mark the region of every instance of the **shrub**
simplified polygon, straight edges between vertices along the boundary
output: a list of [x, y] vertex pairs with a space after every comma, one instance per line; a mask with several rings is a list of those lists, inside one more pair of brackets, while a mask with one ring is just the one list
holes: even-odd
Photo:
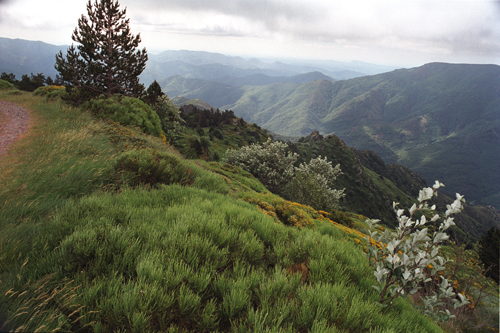
[[275, 193], [279, 193], [285, 184], [291, 180], [294, 174], [294, 165], [299, 155], [290, 152], [286, 153], [287, 144], [278, 141], [274, 142], [269, 138], [263, 145], [253, 144], [249, 146], [245, 146], [237, 150], [230, 149], [226, 153], [225, 162], [233, 165], [238, 166], [254, 175], [257, 178], [271, 191]]
[[49, 99], [54, 99], [58, 97], [65, 97], [66, 95], [66, 87], [62, 86], [49, 85], [47, 86], [40, 87], [35, 90], [33, 94], [35, 95], [47, 97]]
[[225, 139], [224, 138], [223, 132], [218, 128], [215, 128], [213, 131], [213, 135], [217, 138], [221, 140]]
[[156, 113], [145, 103], [139, 99], [116, 94], [109, 98], [107, 98], [103, 95], [96, 99], [91, 100], [83, 105], [83, 107], [88, 109], [100, 118], [109, 119], [120, 123], [125, 126], [138, 126], [144, 133], [156, 136], [161, 136], [162, 132], [160, 119]]
[[[444, 221], [434, 233], [431, 238], [427, 236], [428, 228], [421, 228], [428, 222], [425, 213], [418, 219], [413, 220], [415, 213], [436, 210], [435, 205], [429, 208], [426, 202], [435, 195], [437, 189], [443, 185], [437, 181], [432, 188], [425, 188], [419, 192], [418, 202], [409, 209], [410, 216], [406, 216], [403, 209], [398, 209], [396, 203], [393, 204], [399, 224], [395, 232], [385, 229], [383, 233], [375, 230], [379, 220], [366, 220], [369, 227], [367, 241], [369, 245], [368, 255], [371, 263], [375, 270], [374, 274], [378, 283], [374, 287], [380, 295], [380, 304], [385, 307], [392, 305], [394, 300], [400, 296], [406, 294], [412, 295], [421, 289], [423, 284], [430, 282], [435, 278], [441, 279], [438, 289], [439, 295], [434, 292], [429, 296], [422, 297], [424, 313], [433, 316], [437, 319], [446, 320], [454, 317], [446, 307], [445, 299], [451, 299], [455, 309], [469, 303], [464, 295], [455, 293], [452, 286], [446, 278], [436, 273], [444, 271], [445, 265], [449, 260], [438, 255], [441, 243], [449, 238], [445, 232], [450, 226], [455, 225], [450, 215], [461, 211], [462, 196], [457, 194], [456, 199], [452, 204], [447, 206]], [[435, 213], [429, 222], [436, 222], [441, 217]], [[460, 301], [455, 298], [459, 297]]]
[[339, 163], [333, 168], [332, 162], [328, 162], [326, 156], [323, 160], [320, 155], [319, 157], [310, 161], [309, 164], [301, 163], [299, 167], [295, 169], [295, 175], [288, 185], [283, 189], [283, 195], [289, 200], [299, 202], [313, 207], [316, 209], [331, 211], [337, 207], [338, 201], [344, 194], [344, 190], [337, 190], [332, 188], [337, 177], [341, 172]]
[[237, 150], [227, 150], [225, 162], [239, 167], [251, 173], [257, 178], [272, 192], [280, 194], [287, 199], [314, 207], [315, 209], [332, 210], [336, 207], [340, 198], [344, 196], [343, 190], [333, 189], [333, 184], [340, 173], [340, 164], [333, 167], [331, 162], [328, 162], [326, 156], [323, 160], [321, 156], [311, 160], [308, 164], [302, 163], [297, 167], [293, 167], [299, 155], [290, 152], [286, 153], [288, 145], [281, 142], [273, 142], [269, 139], [262, 146], [255, 144], [243, 147]]
[[182, 125], [184, 121], [180, 116], [180, 112], [171, 101], [167, 95], [163, 95], [156, 98], [156, 103], [152, 105], [153, 110], [157, 113], [161, 123], [161, 127], [166, 137], [166, 141], [171, 144], [175, 146], [176, 141], [181, 137], [180, 132]]
[[478, 250], [479, 257], [483, 263], [486, 269], [485, 275], [491, 278], [499, 285], [499, 273], [500, 251], [499, 247], [500, 245], [500, 229], [492, 227], [480, 240]]
[[0, 90], [11, 90], [15, 89], [15, 86], [11, 83], [7, 81], [3, 80], [0, 80]]
[[194, 178], [189, 168], [185, 167], [177, 157], [161, 152], [150, 149], [142, 149], [140, 150], [132, 150], [124, 153], [117, 157], [112, 168], [112, 179], [114, 183], [120, 186], [124, 184], [131, 186], [148, 185], [155, 187], [160, 184], [171, 184], [175, 183], [189, 185], [194, 182]]

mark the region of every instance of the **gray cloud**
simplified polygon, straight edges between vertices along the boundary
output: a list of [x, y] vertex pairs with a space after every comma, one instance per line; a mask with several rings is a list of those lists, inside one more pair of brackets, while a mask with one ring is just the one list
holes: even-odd
[[287, 21], [299, 23], [306, 23], [322, 15], [320, 11], [318, 12], [317, 7], [312, 6], [303, 2], [294, 2], [290, 1], [286, 2], [262, 0], [209, 0], [174, 0], [166, 2], [159, 0], [148, 1], [147, 4], [139, 0], [129, 0], [130, 4], [137, 3], [137, 9], [141, 8], [144, 11], [188, 11], [193, 13], [210, 15], [215, 13], [234, 16], [254, 22], [258, 22], [264, 24], [269, 30], [279, 30], [279, 21]]
[[1, 8], [2, 6], [7, 4], [11, 2], [11, 0], [0, 0], [0, 22], [4, 21], [4, 10], [1, 10]]
[[[404, 45], [412, 45], [416, 48], [438, 48], [452, 52], [476, 52], [491, 54], [500, 50], [500, 1], [488, 2], [442, 1], [408, 2], [360, 1], [349, 4], [342, 2], [319, 2], [264, 0], [174, 0], [166, 2], [161, 0], [151, 0], [147, 2], [136, 0], [128, 0], [129, 5], [137, 4], [136, 9], [142, 8], [143, 13], [154, 11], [193, 13], [193, 18], [219, 14], [233, 16], [236, 23], [232, 25], [223, 25], [193, 29], [188, 21], [177, 29], [189, 33], [240, 36], [259, 34], [261, 30], [249, 31], [242, 31], [236, 20], [240, 19], [251, 23], [257, 23], [271, 34], [280, 34], [294, 39], [324, 43], [342, 42], [347, 43], [368, 43], [373, 44], [380, 42]], [[145, 14], [142, 22], [148, 21]]]
[[[497, 61], [500, 50], [500, 1], [459, 1], [436, 0], [428, 1], [356, 0], [148, 0], [120, 0], [121, 5], [128, 8], [127, 15], [131, 20], [133, 32], [140, 32], [143, 39], [152, 45], [163, 45], [157, 47], [206, 47], [215, 49], [222, 48], [231, 52], [260, 52], [268, 54], [286, 54], [290, 52], [319, 57], [335, 56], [345, 51], [349, 57], [364, 53], [369, 59], [375, 52], [382, 58], [405, 54], [403, 58], [420, 54], [428, 58], [455, 59], [470, 61]], [[9, 36], [34, 38], [34, 31], [39, 32], [40, 36], [70, 36], [80, 14], [84, 14], [86, 0], [68, 1], [59, 0], [60, 13], [45, 9], [38, 0], [0, 0], [0, 21], [3, 31], [12, 30]], [[61, 22], [60, 17], [68, 17], [67, 21]]]

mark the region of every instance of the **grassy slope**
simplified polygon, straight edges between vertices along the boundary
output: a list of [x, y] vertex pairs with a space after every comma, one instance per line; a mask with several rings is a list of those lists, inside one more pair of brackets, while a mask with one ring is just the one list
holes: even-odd
[[[94, 121], [91, 116], [56, 102], [45, 102], [28, 94], [2, 93], [0, 98], [16, 102], [30, 109], [34, 120], [29, 136], [17, 143], [0, 167], [1, 181], [0, 290], [2, 320], [7, 327], [24, 330], [107, 331], [250, 331], [296, 332], [309, 330], [316, 332], [369, 332], [440, 332], [439, 327], [417, 313], [407, 301], [401, 298], [387, 314], [376, 305], [376, 295], [371, 286], [374, 281], [361, 247], [354, 239], [363, 236], [354, 230], [333, 224], [320, 214], [300, 205], [288, 203], [266, 191], [254, 178], [240, 170], [217, 164], [178, 160], [193, 179], [189, 187], [176, 184], [134, 188], [125, 186], [110, 192], [109, 181], [114, 178], [112, 163], [123, 150], [150, 147], [180, 159], [159, 140], [113, 124]], [[286, 226], [283, 222], [304, 227]]]

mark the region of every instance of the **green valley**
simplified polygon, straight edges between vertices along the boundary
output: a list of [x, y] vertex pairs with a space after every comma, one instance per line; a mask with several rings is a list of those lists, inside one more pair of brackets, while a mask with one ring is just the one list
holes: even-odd
[[354, 148], [374, 150], [387, 163], [397, 162], [407, 166], [429, 180], [439, 179], [447, 184], [446, 190], [451, 195], [458, 192], [466, 195], [471, 203], [500, 207], [500, 172], [500, 103], [500, 67], [495, 65], [477, 65], [433, 63], [416, 68], [396, 70], [392, 72], [340, 81], [321, 80], [303, 84], [293, 83], [277, 83], [265, 86], [222, 87], [206, 82], [210, 89], [198, 86], [194, 89], [179, 89], [174, 87], [186, 87], [187, 79], [179, 78], [169, 80], [163, 89], [168, 93], [177, 93], [190, 98], [204, 97], [206, 102], [222, 109], [231, 109], [239, 116], [281, 135], [292, 136], [305, 136], [316, 130], [323, 134], [335, 134]]

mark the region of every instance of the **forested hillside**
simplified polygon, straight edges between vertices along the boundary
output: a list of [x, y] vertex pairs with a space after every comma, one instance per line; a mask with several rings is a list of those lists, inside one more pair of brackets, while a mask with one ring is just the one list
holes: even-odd
[[[373, 150], [387, 162], [396, 162], [406, 165], [427, 179], [441, 179], [447, 183], [449, 192], [465, 193], [473, 203], [500, 207], [500, 175], [497, 171], [500, 165], [500, 67], [495, 65], [458, 65], [435, 63], [416, 68], [398, 70], [388, 73], [335, 82], [324, 80], [303, 84], [279, 83], [266, 86], [254, 86], [217, 89], [213, 85], [209, 90], [199, 85], [190, 91], [183, 82], [182, 94], [189, 97], [204, 96], [211, 105], [225, 109], [232, 109], [237, 115], [279, 134], [291, 136], [305, 136], [318, 129], [322, 134], [336, 134], [349, 145], [361, 150], [368, 149]], [[184, 79], [178, 78], [179, 82], [170, 81], [165, 90], [173, 92]]]
[[[338, 186], [345, 189], [345, 196], [341, 201], [342, 209], [368, 216], [380, 216], [386, 225], [394, 226], [396, 222], [396, 216], [393, 210], [393, 202], [398, 202], [404, 205], [410, 205], [422, 187], [428, 185], [425, 179], [404, 165], [391, 163], [387, 165], [375, 152], [368, 150], [361, 151], [347, 146], [345, 142], [336, 136], [330, 135], [323, 137], [317, 131], [306, 137], [302, 137], [297, 143], [290, 144], [291, 150], [300, 153], [300, 161], [308, 161], [319, 156], [326, 157], [335, 164], [340, 164], [343, 174], [338, 177]], [[451, 230], [460, 242], [474, 241], [478, 239], [493, 227], [500, 227], [500, 213], [492, 207], [466, 205], [464, 213], [456, 217], [458, 227]], [[450, 204], [452, 200], [444, 194], [435, 199], [442, 205]]]

